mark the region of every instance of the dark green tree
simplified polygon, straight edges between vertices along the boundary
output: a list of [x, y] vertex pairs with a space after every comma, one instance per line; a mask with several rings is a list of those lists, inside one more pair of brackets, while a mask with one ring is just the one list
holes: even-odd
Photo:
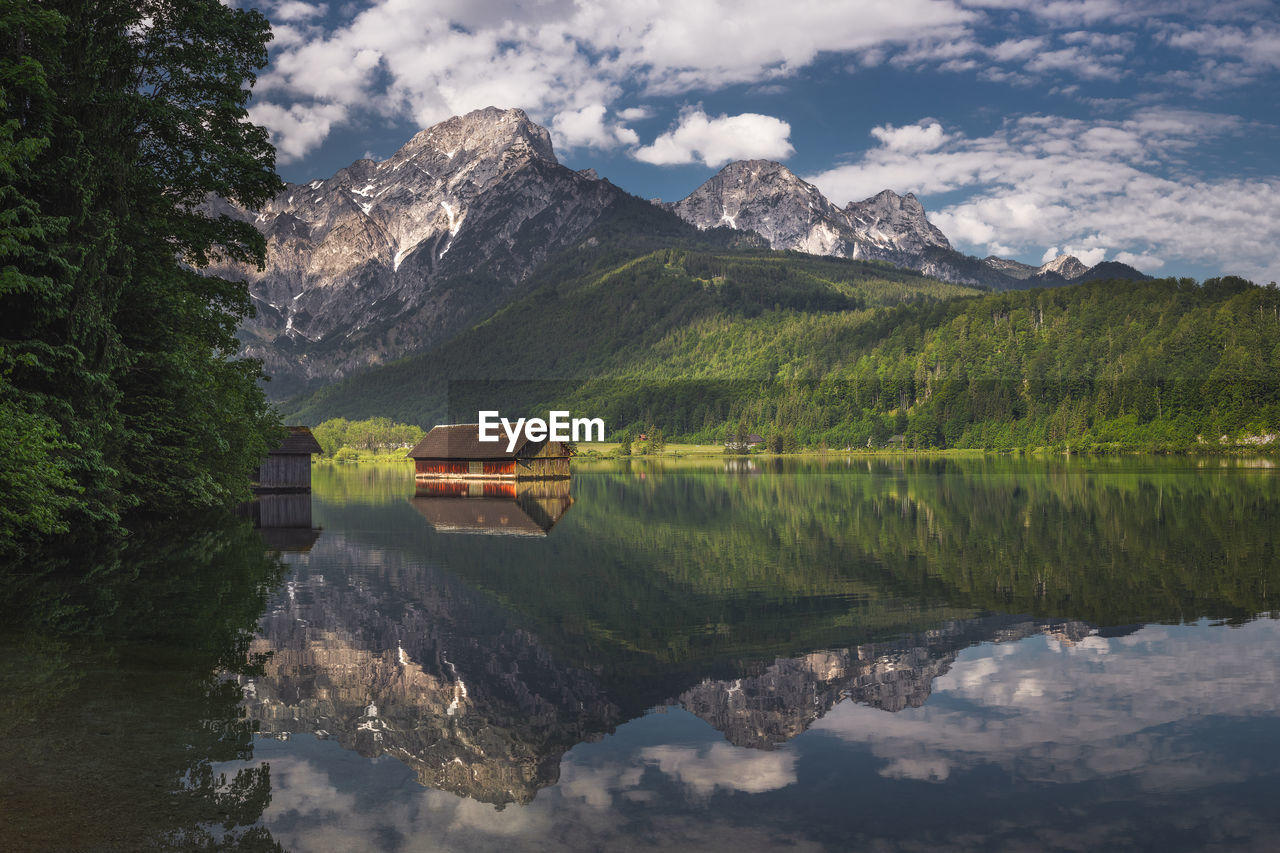
[[[268, 24], [258, 12], [229, 9], [215, 0], [180, 2], [48, 2], [0, 0], [0, 153], [0, 342], [5, 376], [0, 398], [29, 414], [29, 455], [4, 467], [0, 495], [42, 465], [66, 472], [67, 481], [50, 485], [57, 522], [114, 526], [129, 509], [171, 511], [226, 502], [246, 492], [249, 472], [277, 437], [277, 424], [256, 384], [261, 375], [257, 363], [236, 359], [235, 328], [251, 307], [245, 284], [199, 274], [213, 260], [262, 264], [265, 240], [237, 210], [257, 208], [281, 187], [266, 132], [247, 120], [249, 89], [267, 58]], [[23, 522], [19, 536], [38, 536], [49, 524]]]

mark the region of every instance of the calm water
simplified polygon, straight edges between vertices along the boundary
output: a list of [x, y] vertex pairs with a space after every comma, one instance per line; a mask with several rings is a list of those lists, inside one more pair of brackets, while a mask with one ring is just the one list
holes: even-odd
[[1274, 849], [1280, 815], [1280, 472], [1268, 462], [1171, 460], [713, 461], [580, 466], [569, 491], [416, 496], [410, 473], [384, 468], [318, 468], [312, 500], [284, 499], [258, 508], [259, 521], [310, 525], [260, 531], [230, 519], [142, 538], [101, 566], [90, 583], [65, 582], [57, 567], [29, 567], [13, 579], [0, 702], [0, 814], [8, 849], [222, 849], [284, 850], [739, 849]]

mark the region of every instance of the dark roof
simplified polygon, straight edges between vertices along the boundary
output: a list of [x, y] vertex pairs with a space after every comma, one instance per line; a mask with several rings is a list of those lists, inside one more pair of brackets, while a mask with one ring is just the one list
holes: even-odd
[[474, 424], [437, 425], [409, 452], [408, 457], [417, 459], [481, 460], [486, 459], [513, 459], [520, 456], [528, 441], [522, 430], [512, 451], [508, 452], [509, 440], [501, 429], [496, 430], [501, 438], [495, 442], [480, 442], [479, 437], [479, 424]]
[[322, 449], [309, 428], [305, 426], [288, 426], [289, 434], [277, 449], [270, 451], [271, 455], [284, 454], [304, 454], [323, 453]]

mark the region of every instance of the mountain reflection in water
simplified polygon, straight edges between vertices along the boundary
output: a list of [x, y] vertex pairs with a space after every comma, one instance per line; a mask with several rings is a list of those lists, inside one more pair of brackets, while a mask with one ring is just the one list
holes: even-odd
[[[495, 496], [411, 497], [380, 475], [362, 493], [355, 473], [333, 472], [318, 481], [316, 510], [327, 532], [310, 554], [295, 558], [290, 578], [263, 618], [251, 650], [268, 661], [260, 674], [242, 676], [248, 713], [262, 726], [257, 759], [271, 761], [280, 805], [265, 818], [275, 836], [300, 849], [324, 849], [327, 832], [453, 847], [645, 845], [848, 847], [852, 838], [893, 847], [933, 839], [969, 849], [1048, 838], [1086, 847], [1117, 836], [1140, 848], [1196, 847], [1278, 828], [1267, 802], [1278, 778], [1255, 750], [1279, 743], [1280, 631], [1270, 618], [1279, 567], [1272, 533], [1280, 514], [1274, 471], [1231, 464], [1206, 476], [1185, 463], [1125, 460], [1077, 463], [989, 460], [893, 463], [839, 460], [819, 463], [605, 464], [575, 472], [573, 514], [563, 503], [550, 536], [456, 537], [448, 531], [498, 524], [486, 506]], [[395, 761], [371, 763], [355, 782], [345, 753]], [[457, 501], [479, 509], [437, 511], [433, 501]], [[417, 784], [405, 789], [392, 766], [405, 767]], [[1082, 829], [1079, 813], [1096, 815], [1097, 824]]]
[[[696, 848], [909, 849], [1263, 848], [1280, 828], [1280, 628], [1275, 591], [1280, 580], [1278, 470], [1241, 460], [831, 460], [746, 460], [578, 465], [569, 494], [416, 495], [410, 470], [317, 465], [311, 502], [256, 507], [259, 529], [231, 518], [167, 524], [97, 554], [88, 573], [79, 554], [6, 568], [0, 737], [0, 814], [7, 850], [248, 849], [330, 850]], [[529, 518], [539, 535], [509, 535]], [[496, 526], [506, 535], [456, 535]]]

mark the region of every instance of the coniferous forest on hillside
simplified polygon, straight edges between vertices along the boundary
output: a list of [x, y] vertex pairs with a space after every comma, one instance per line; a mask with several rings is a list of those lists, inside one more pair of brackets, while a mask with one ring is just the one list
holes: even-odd
[[604, 418], [615, 439], [656, 425], [670, 438], [710, 443], [744, 431], [785, 438], [785, 447], [874, 447], [1179, 451], [1261, 441], [1280, 427], [1280, 291], [1238, 279], [1117, 281], [1099, 280], [1059, 288], [992, 294], [943, 283], [881, 264], [756, 251], [723, 252], [704, 247], [663, 249], [625, 257], [594, 247], [571, 251], [539, 274], [546, 284], [450, 343], [285, 404], [292, 417], [310, 421], [375, 413], [417, 424], [474, 419], [479, 408], [535, 413], [553, 406]]

